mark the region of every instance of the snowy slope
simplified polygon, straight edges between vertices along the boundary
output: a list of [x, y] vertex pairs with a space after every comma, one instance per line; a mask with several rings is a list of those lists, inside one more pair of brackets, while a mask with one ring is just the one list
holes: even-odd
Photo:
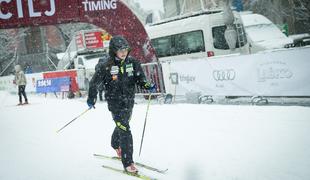
[[[309, 137], [310, 123], [310, 108], [294, 106], [242, 106], [220, 105], [192, 105], [188, 104], [160, 105], [153, 102], [150, 109], [142, 153], [141, 157], [138, 157], [139, 148], [146, 108], [146, 103], [135, 105], [131, 124], [134, 140], [134, 159], [158, 167], [170, 169], [166, 175], [160, 175], [140, 169], [145, 173], [161, 179], [172, 180], [280, 180], [310, 180], [310, 141]], [[104, 153], [114, 156], [114, 152], [110, 146], [110, 139], [114, 126], [111, 116], [107, 109], [106, 103], [98, 103], [96, 109], [88, 112], [58, 134], [54, 132], [86, 109], [85, 99], [64, 100], [51, 97], [29, 96], [31, 105], [17, 106], [17, 95], [11, 95], [5, 92], [0, 92], [0, 170], [0, 180], [59, 180], [63, 179], [86, 180], [121, 180], [136, 179], [101, 168], [102, 163], [121, 168], [119, 163], [93, 158], [92, 153]]]

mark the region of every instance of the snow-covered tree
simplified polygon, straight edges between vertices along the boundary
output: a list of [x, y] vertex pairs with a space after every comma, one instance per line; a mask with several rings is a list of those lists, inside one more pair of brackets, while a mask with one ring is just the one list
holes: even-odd
[[14, 55], [18, 49], [18, 43], [16, 42], [20, 41], [20, 39], [26, 35], [25, 32], [28, 29], [26, 28], [21, 28], [19, 29], [12, 29], [0, 30], [0, 70], [1, 76], [9, 74], [14, 66]]
[[263, 14], [277, 24], [289, 24], [289, 33], [292, 34], [310, 32], [310, 0], [278, 0], [280, 1], [272, 0], [244, 0], [245, 9], [250, 10], [256, 13]]

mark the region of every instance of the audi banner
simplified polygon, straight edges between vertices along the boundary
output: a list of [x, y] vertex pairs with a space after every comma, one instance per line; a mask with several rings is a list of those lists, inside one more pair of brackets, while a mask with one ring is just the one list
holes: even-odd
[[[310, 83], [309, 79], [310, 75], [309, 66], [310, 68], [310, 62], [308, 57], [310, 53], [310, 47], [306, 48], [303, 48], [288, 50], [289, 49], [257, 54], [239, 56], [223, 57], [205, 59], [181, 61], [174, 61], [170, 63], [170, 74], [178, 78], [178, 85], [171, 85], [170, 92], [176, 92], [176, 95], [184, 95], [189, 92], [200, 92], [205, 95], [232, 96], [252, 96], [256, 95], [267, 96], [310, 96]], [[166, 67], [169, 63], [164, 63], [163, 66], [164, 70], [169, 68]], [[165, 81], [171, 81], [171, 78], [166, 78]]]

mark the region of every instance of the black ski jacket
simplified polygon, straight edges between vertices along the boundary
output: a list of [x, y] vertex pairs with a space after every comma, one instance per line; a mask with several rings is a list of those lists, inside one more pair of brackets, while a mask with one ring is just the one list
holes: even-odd
[[108, 62], [100, 64], [90, 82], [89, 87], [89, 92], [88, 96], [89, 100], [94, 100], [97, 96], [97, 88], [98, 84], [103, 83], [105, 90], [105, 98], [108, 103], [108, 107], [110, 111], [114, 111], [118, 110], [127, 109], [129, 110], [133, 108], [134, 103], [135, 91], [135, 85], [137, 84], [144, 88], [147, 82], [143, 70], [142, 70], [140, 62], [130, 56], [121, 62], [110, 58]]
[[114, 36], [110, 41], [108, 61], [104, 63], [100, 63], [97, 68], [94, 75], [91, 80], [89, 86], [88, 103], [95, 104], [95, 100], [97, 96], [97, 88], [100, 83], [102, 83], [104, 87], [105, 91], [105, 98], [107, 101], [109, 110], [112, 111], [131, 110], [134, 104], [135, 90], [135, 85], [137, 84], [146, 89], [150, 88], [147, 84], [149, 85], [145, 77], [145, 75], [142, 69], [140, 62], [131, 56], [127, 56], [125, 60], [116, 60], [116, 52], [122, 49], [126, 49], [130, 52], [130, 47], [128, 41], [124, 37], [120, 36]]

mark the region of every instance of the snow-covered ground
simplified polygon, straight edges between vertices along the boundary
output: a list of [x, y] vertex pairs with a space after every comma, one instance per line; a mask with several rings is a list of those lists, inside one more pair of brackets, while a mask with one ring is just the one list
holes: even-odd
[[[310, 108], [297, 106], [269, 106], [185, 104], [161, 105], [153, 102], [150, 108], [142, 153], [140, 157], [138, 155], [146, 108], [146, 102], [135, 105], [131, 124], [134, 140], [134, 160], [162, 168], [170, 168], [164, 176], [140, 168], [140, 171], [158, 178], [168, 180], [310, 180]], [[72, 100], [30, 95], [29, 97], [30, 105], [16, 106], [18, 100], [17, 95], [12, 95], [6, 92], [0, 92], [0, 180], [66, 180], [70, 179], [79, 180], [126, 180], [135, 178], [113, 172], [102, 168], [101, 164], [105, 164], [121, 168], [121, 163], [94, 158], [92, 153], [101, 153], [114, 156], [114, 151], [110, 146], [110, 139], [114, 126], [111, 116], [107, 109], [106, 103], [98, 103], [96, 109], [89, 111], [59, 133], [54, 132], [88, 108], [84, 99], [76, 99]]]

